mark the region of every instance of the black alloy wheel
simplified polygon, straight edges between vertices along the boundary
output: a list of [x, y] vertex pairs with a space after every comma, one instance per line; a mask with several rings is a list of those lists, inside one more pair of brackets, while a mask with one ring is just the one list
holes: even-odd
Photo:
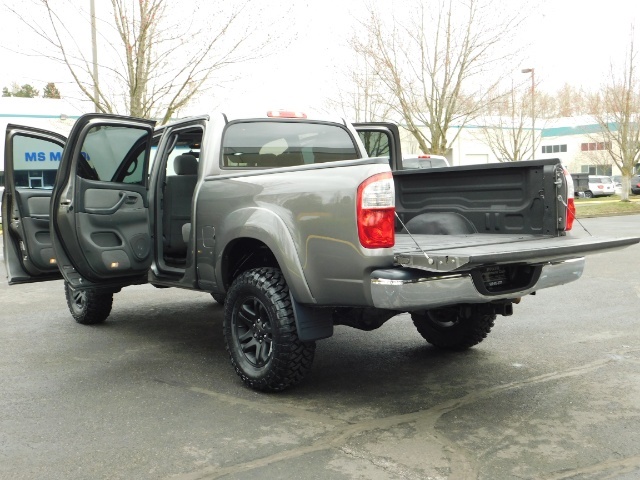
[[113, 297], [113, 293], [109, 292], [102, 292], [94, 290], [74, 290], [66, 281], [64, 284], [65, 296], [69, 310], [76, 322], [86, 325], [92, 325], [104, 322], [110, 314], [112, 307]]
[[254, 296], [246, 296], [239, 305], [235, 313], [236, 320], [233, 324], [234, 331], [233, 333], [234, 337], [241, 346], [241, 350], [246, 360], [253, 366], [258, 368], [263, 367], [271, 360], [273, 353], [273, 342], [271, 321], [268, 314], [267, 309], [260, 299]]
[[273, 268], [256, 268], [243, 273], [236, 278], [227, 293], [223, 329], [226, 347], [232, 364], [236, 372], [247, 386], [260, 391], [280, 391], [300, 382], [310, 370], [315, 350], [315, 342], [303, 342], [299, 340], [288, 287], [280, 270]]

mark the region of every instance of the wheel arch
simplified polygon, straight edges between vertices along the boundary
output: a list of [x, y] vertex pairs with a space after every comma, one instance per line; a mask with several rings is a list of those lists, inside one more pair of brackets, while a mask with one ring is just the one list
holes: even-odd
[[299, 302], [306, 303], [315, 303], [305, 279], [300, 265], [296, 258], [287, 257], [278, 249], [271, 248], [265, 240], [246, 236], [233, 239], [223, 249], [220, 260], [220, 280], [226, 291], [229, 289], [235, 278], [248, 270], [263, 267], [271, 267], [280, 269], [286, 281], [292, 296]]

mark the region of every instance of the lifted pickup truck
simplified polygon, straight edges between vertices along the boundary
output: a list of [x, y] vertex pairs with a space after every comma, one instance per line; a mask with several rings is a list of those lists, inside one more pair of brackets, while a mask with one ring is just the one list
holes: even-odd
[[[207, 292], [224, 305], [223, 331], [232, 366], [248, 386], [263, 391], [280, 391], [302, 380], [312, 365], [316, 340], [332, 336], [334, 325], [346, 325], [365, 330], [373, 330], [398, 313], [409, 312], [419, 333], [430, 343], [441, 348], [466, 349], [484, 340], [498, 315], [512, 315], [512, 305], [525, 295], [580, 278], [586, 254], [636, 244], [640, 239], [571, 238], [565, 234], [572, 224], [573, 185], [557, 159], [467, 167], [403, 170], [397, 129], [386, 124], [352, 125], [338, 119], [311, 119], [293, 112], [273, 112], [251, 118], [235, 118], [222, 114], [187, 119], [156, 129], [151, 121], [127, 117], [91, 114], [79, 117], [67, 139], [54, 133], [13, 125], [7, 127], [5, 155], [5, 189], [2, 205], [5, 262], [10, 285], [63, 278], [70, 313], [81, 324], [103, 323], [111, 311], [113, 294], [125, 286], [149, 282], [157, 287], [176, 287]], [[371, 159], [363, 145], [374, 138], [378, 157]]]

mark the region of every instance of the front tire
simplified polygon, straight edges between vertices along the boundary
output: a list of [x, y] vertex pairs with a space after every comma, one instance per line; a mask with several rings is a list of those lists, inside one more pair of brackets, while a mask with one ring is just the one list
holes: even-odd
[[471, 311], [464, 314], [460, 308], [453, 307], [414, 312], [410, 315], [417, 330], [426, 341], [438, 348], [452, 350], [464, 350], [472, 347], [484, 340], [494, 325], [496, 315], [483, 313], [472, 307]]
[[247, 386], [260, 391], [281, 391], [300, 382], [310, 370], [315, 351], [315, 342], [301, 342], [298, 337], [289, 290], [281, 271], [274, 268], [258, 268], [242, 273], [233, 283], [226, 296], [223, 330], [226, 347], [232, 364], [236, 372]]
[[590, 191], [585, 191], [584, 194], [585, 198], [593, 198], [594, 196], [592, 192]]
[[113, 293], [108, 293], [98, 292], [94, 290], [74, 290], [66, 281], [64, 284], [65, 296], [69, 310], [76, 322], [85, 325], [92, 325], [102, 323], [107, 319], [112, 309]]

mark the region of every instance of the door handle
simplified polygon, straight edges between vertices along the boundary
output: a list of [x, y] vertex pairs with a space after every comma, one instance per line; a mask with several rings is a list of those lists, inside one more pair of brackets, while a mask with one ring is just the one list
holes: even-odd
[[85, 207], [85, 211], [88, 213], [94, 214], [107, 215], [115, 213], [127, 200], [127, 198], [136, 197], [132, 195], [127, 195], [126, 192], [119, 192], [119, 199], [116, 204], [111, 207], [105, 208], [97, 208]]

